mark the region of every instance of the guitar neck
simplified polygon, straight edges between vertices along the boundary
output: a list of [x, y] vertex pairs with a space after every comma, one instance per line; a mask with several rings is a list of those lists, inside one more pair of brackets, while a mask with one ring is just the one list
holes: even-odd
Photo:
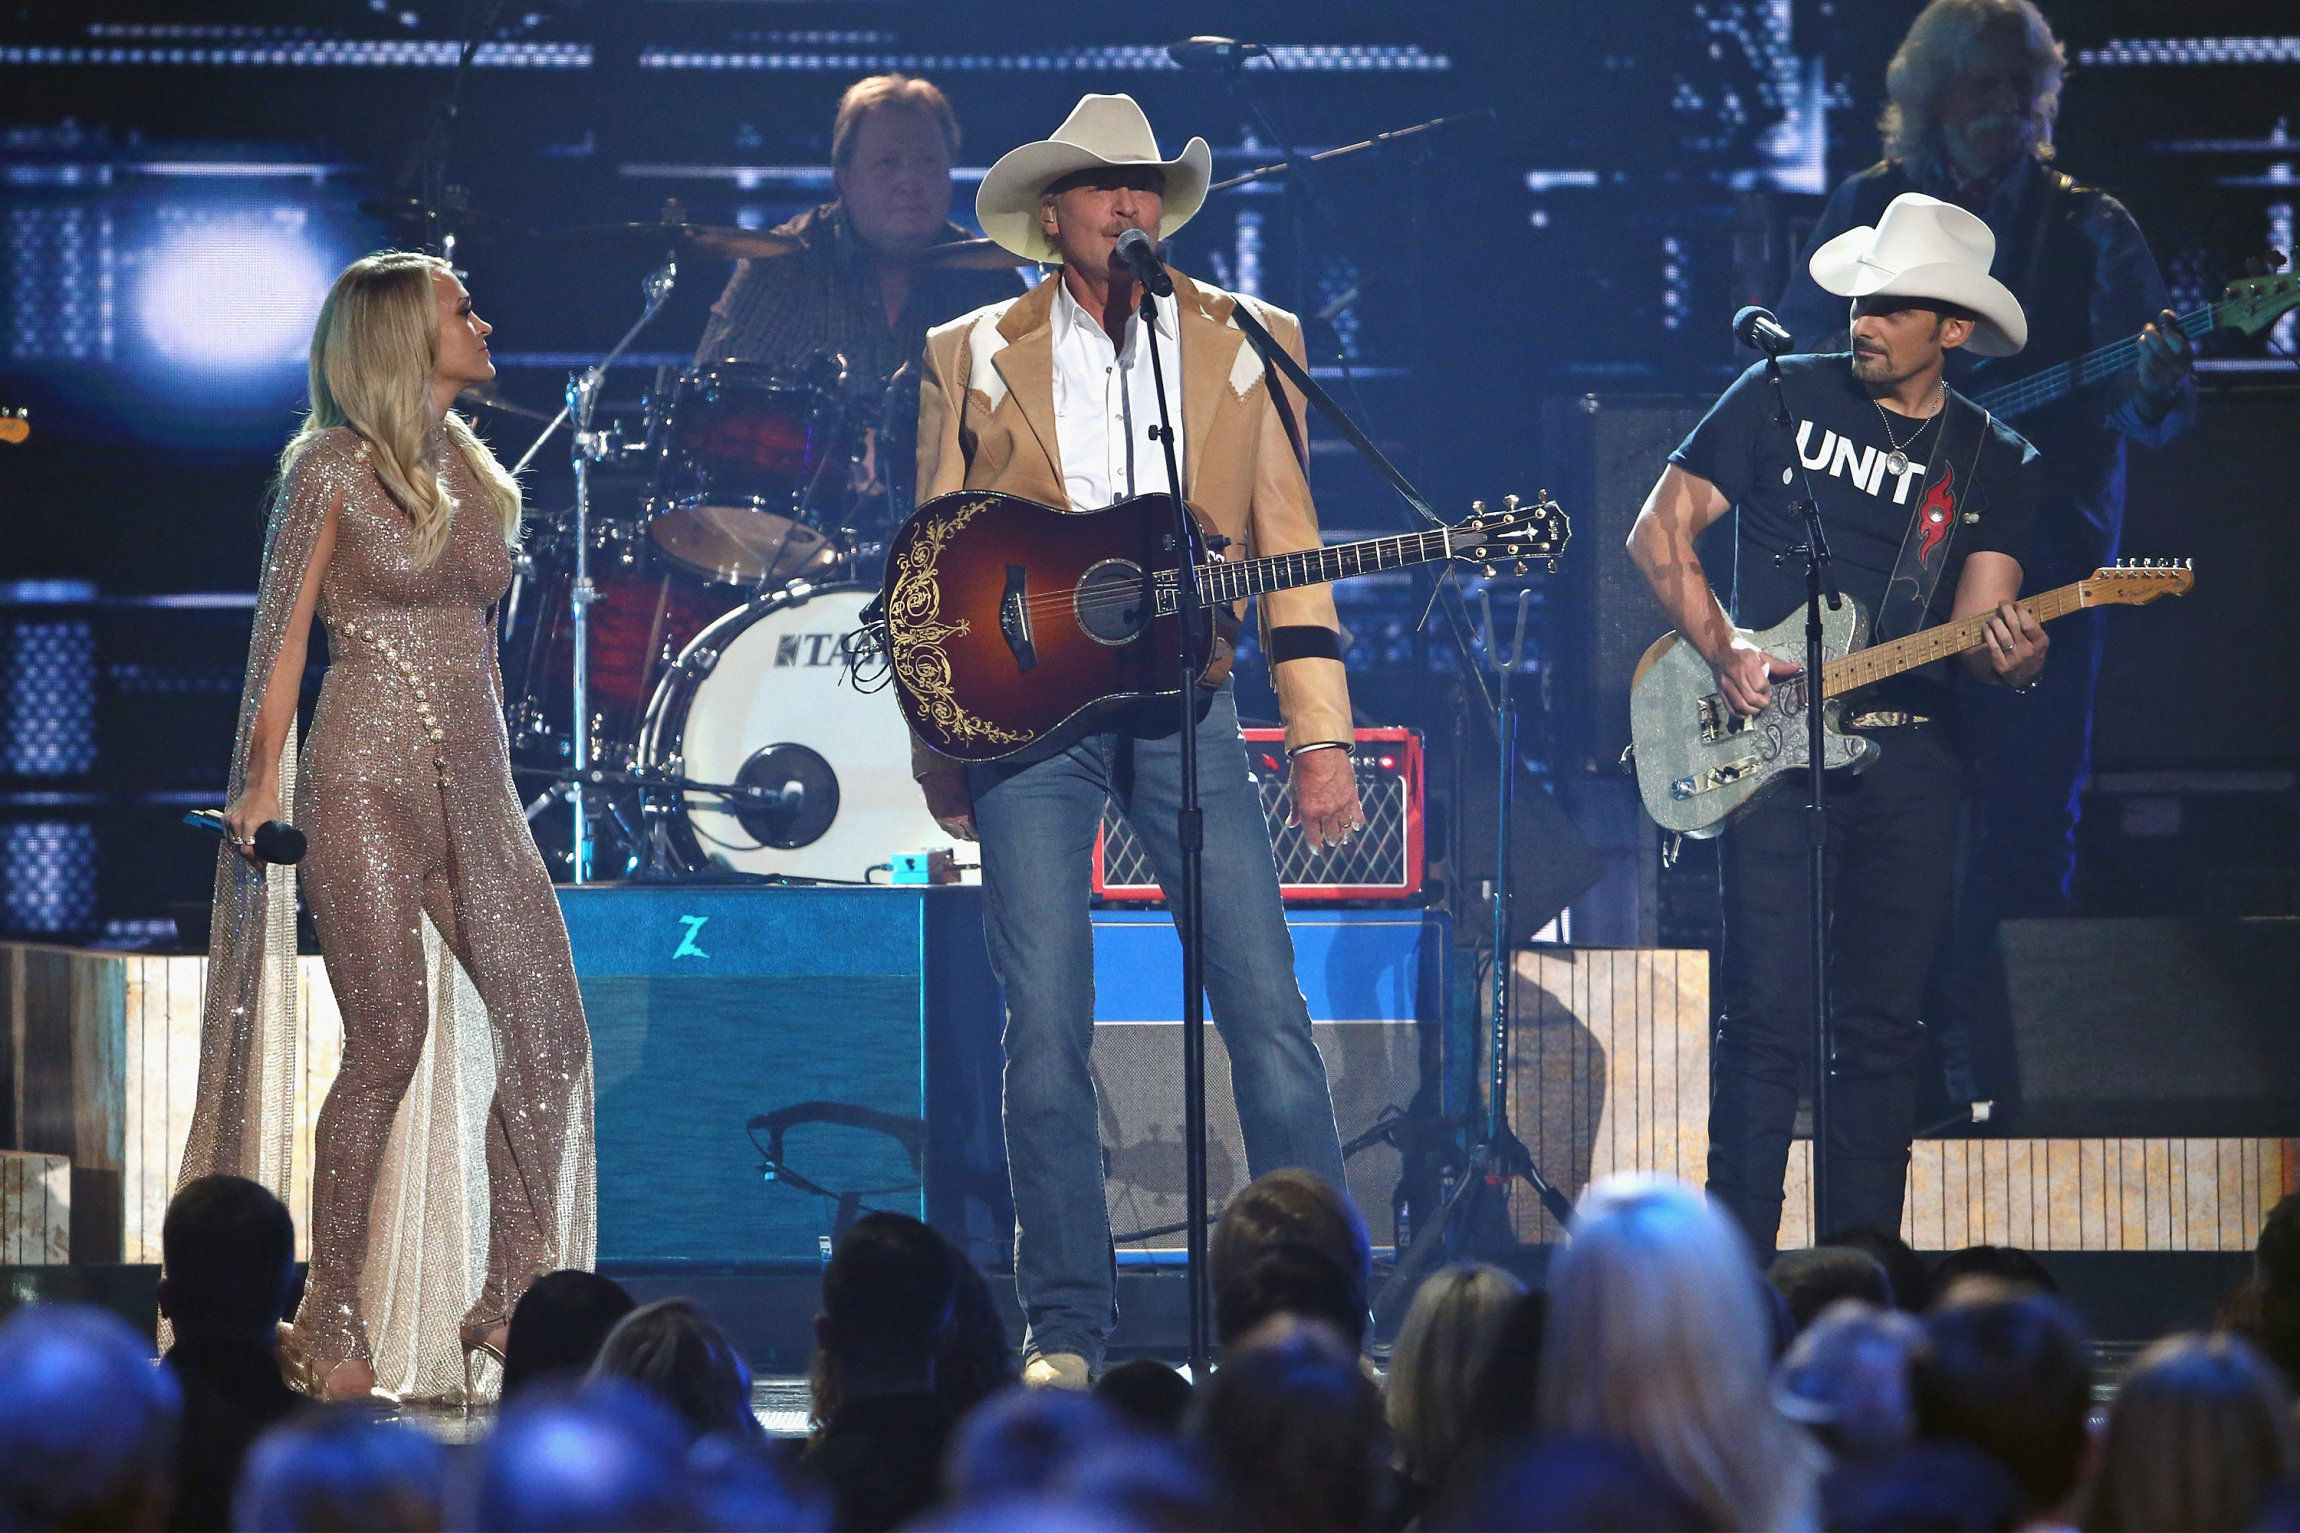
[[[2136, 365], [2140, 352], [2140, 338], [2132, 336], [1975, 397], [1974, 402], [2000, 418], [2012, 418], [2066, 397], [2079, 389], [2111, 377]], [[2200, 340], [2219, 326], [2219, 304], [2204, 306], [2179, 317], [2180, 328], [2193, 340]]]
[[[1917, 632], [1828, 661], [1823, 668], [1823, 698], [1834, 698], [1924, 665], [1980, 647], [1986, 640], [1986, 623], [1993, 613], [1984, 613]], [[2040, 623], [2051, 621], [2086, 605], [2082, 581], [2021, 599]]]
[[1267, 592], [1335, 581], [1349, 577], [1408, 567], [1449, 558], [1448, 528], [1434, 527], [1420, 533], [1370, 539], [1235, 562], [1219, 562], [1198, 566], [1199, 599], [1208, 603], [1234, 601]]

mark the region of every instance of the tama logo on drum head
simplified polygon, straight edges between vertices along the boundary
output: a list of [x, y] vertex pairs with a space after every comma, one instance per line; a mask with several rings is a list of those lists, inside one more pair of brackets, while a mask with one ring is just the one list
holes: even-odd
[[774, 664], [776, 668], [834, 666], [847, 671], [852, 671], [854, 660], [850, 632], [818, 632], [778, 635]]

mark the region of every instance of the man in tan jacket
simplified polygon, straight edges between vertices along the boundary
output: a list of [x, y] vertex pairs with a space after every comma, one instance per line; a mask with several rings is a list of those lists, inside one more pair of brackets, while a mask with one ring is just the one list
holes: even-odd
[[[988, 950], [1007, 997], [1005, 1123], [1017, 1223], [1016, 1271], [1027, 1322], [1026, 1381], [1085, 1388], [1115, 1319], [1115, 1288], [1090, 1058], [1093, 1000], [1089, 857], [1106, 799], [1120, 805], [1169, 890], [1178, 875], [1179, 740], [1171, 707], [1105, 712], [1081, 733], [998, 762], [968, 767], [919, 747], [914, 763], [932, 812], [952, 834], [982, 841]], [[1080, 512], [1169, 487], [1139, 291], [1115, 244], [1128, 228], [1169, 236], [1203, 204], [1211, 160], [1201, 138], [1167, 161], [1131, 97], [1086, 95], [1052, 139], [1016, 148], [986, 174], [976, 208], [986, 234], [1023, 258], [1061, 266], [1028, 295], [978, 310], [930, 332], [923, 371], [919, 439], [919, 498], [965, 489], [999, 490]], [[1209, 694], [1198, 732], [1203, 812], [1207, 997], [1226, 1046], [1251, 1174], [1302, 1166], [1340, 1185], [1343, 1166], [1326, 1077], [1298, 986], [1270, 846], [1227, 683]], [[1243, 303], [1299, 358], [1300, 325], [1285, 313], [1174, 274], [1175, 296], [1157, 301], [1156, 329], [1186, 495], [1243, 558], [1319, 547], [1321, 542], [1300, 451], [1270, 393], [1281, 386], [1230, 316]], [[1261, 623], [1286, 729], [1296, 812], [1314, 846], [1341, 842], [1363, 825], [1349, 753], [1353, 727], [1331, 593], [1314, 585], [1262, 597]], [[1291, 421], [1304, 420], [1300, 395], [1287, 394]]]

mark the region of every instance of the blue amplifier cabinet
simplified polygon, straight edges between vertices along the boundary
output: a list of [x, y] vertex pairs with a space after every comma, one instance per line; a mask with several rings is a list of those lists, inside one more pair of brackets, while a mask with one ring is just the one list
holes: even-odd
[[[1440, 1062], [1448, 991], [1449, 925], [1443, 913], [1413, 909], [1295, 909], [1286, 912], [1295, 950], [1295, 976], [1308, 1006], [1345, 1144], [1375, 1125], [1387, 1108], [1441, 1112]], [[1114, 1235], [1180, 1223], [1184, 1191], [1180, 1022], [1180, 948], [1169, 912], [1104, 908], [1094, 913], [1096, 980], [1094, 1062]], [[1208, 1015], [1208, 1202], [1217, 1210], [1250, 1180], [1229, 1082], [1228, 1058]], [[1379, 1245], [1386, 1244], [1402, 1158], [1393, 1144], [1377, 1142], [1347, 1161], [1347, 1182]], [[1183, 1246], [1178, 1230], [1121, 1246], [1121, 1256]]]
[[879, 888], [592, 885], [560, 889], [593, 1041], [599, 1172], [599, 1257], [604, 1262], [819, 1262], [842, 1212], [887, 1208], [925, 1218], [987, 1260], [1004, 1250], [1012, 1222], [998, 1119], [1001, 1005], [983, 945], [978, 887]]

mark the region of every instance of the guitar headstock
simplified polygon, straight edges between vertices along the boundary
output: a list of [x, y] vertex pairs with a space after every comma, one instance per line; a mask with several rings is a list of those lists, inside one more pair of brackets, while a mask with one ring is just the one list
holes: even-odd
[[2300, 305], [2300, 273], [2286, 271], [2249, 276], [2228, 285], [2220, 302], [2213, 307], [2215, 324], [2249, 334], [2258, 333], [2288, 311]]
[[2084, 606], [2116, 604], [2141, 605], [2161, 597], [2186, 594], [2195, 585], [2192, 560], [2126, 560], [2113, 567], [2100, 568], [2080, 583]]
[[1472, 502], [1472, 516], [1448, 529], [1448, 553], [1456, 560], [1483, 565], [1486, 576], [1497, 575], [1501, 564], [1512, 563], [1517, 574], [1527, 574], [1530, 561], [1542, 560], [1552, 574], [1571, 535], [1570, 520], [1544, 490], [1530, 503], [1513, 494], [1506, 496], [1497, 508], [1481, 500]]

